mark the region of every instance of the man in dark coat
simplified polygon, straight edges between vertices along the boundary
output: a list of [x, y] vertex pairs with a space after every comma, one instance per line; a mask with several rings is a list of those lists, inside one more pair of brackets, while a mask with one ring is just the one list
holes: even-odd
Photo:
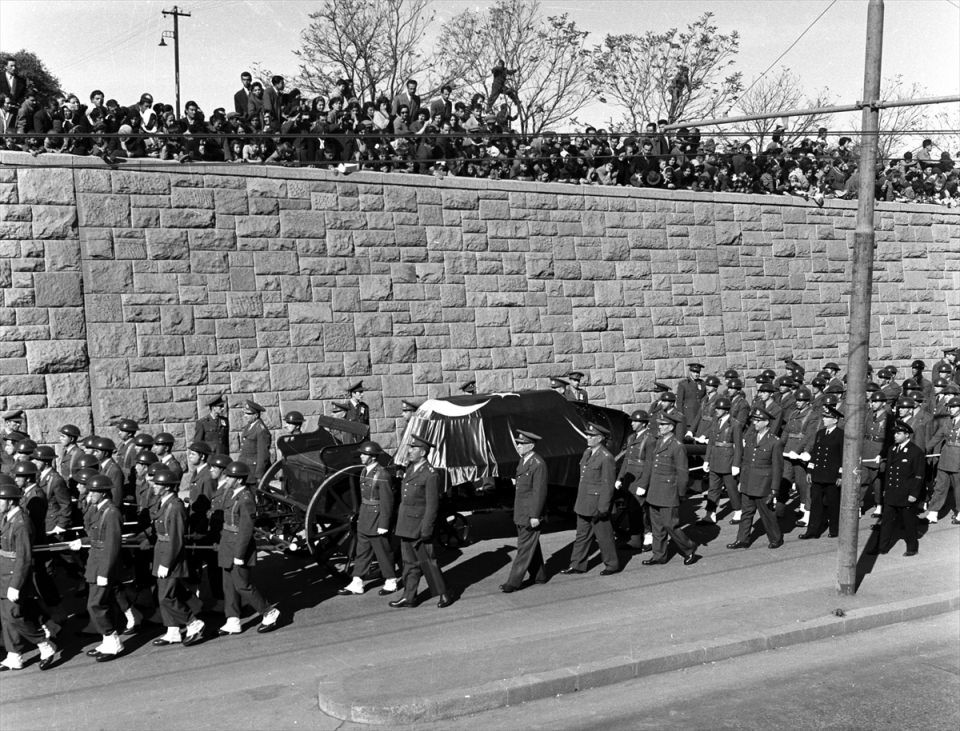
[[608, 432], [604, 427], [590, 423], [586, 427], [587, 447], [580, 461], [580, 479], [574, 509], [577, 527], [569, 567], [560, 572], [566, 574], [581, 574], [586, 572], [588, 556], [595, 536], [605, 566], [600, 575], [608, 575], [618, 573], [620, 569], [610, 517], [614, 488], [616, 469], [615, 459], [602, 443]]
[[893, 420], [885, 395], [880, 389], [870, 395], [870, 412], [864, 422], [864, 431], [862, 443], [859, 500], [863, 503], [869, 491], [871, 495], [874, 507], [874, 516], [879, 517], [882, 511], [881, 485], [880, 472], [892, 440], [891, 428]]
[[247, 118], [249, 96], [252, 83], [252, 76], [250, 72], [244, 71], [240, 77], [242, 87], [234, 95], [234, 108], [237, 114], [242, 118]]
[[643, 468], [655, 440], [649, 428], [650, 415], [644, 410], [637, 410], [631, 414], [630, 421], [633, 430], [627, 439], [622, 462], [615, 484], [615, 489], [623, 489], [626, 493], [625, 499], [630, 537], [624, 547], [642, 552], [652, 547], [652, 533], [650, 528], [648, 511], [644, 497], [638, 494]]
[[25, 96], [27, 91], [27, 82], [25, 78], [17, 73], [17, 63], [14, 58], [10, 57], [5, 59], [3, 71], [0, 74], [0, 94], [9, 99], [14, 106], [19, 107]]
[[395, 532], [400, 541], [403, 566], [404, 595], [399, 599], [389, 602], [389, 606], [396, 608], [407, 608], [417, 606], [416, 597], [421, 576], [425, 575], [428, 585], [435, 596], [439, 596], [438, 607], [443, 608], [450, 606], [454, 601], [448, 594], [441, 570], [434, 554], [434, 539], [440, 494], [439, 477], [426, 458], [433, 445], [420, 437], [412, 436], [408, 452], [409, 463], [405, 469], [401, 489], [401, 498]]
[[516, 447], [521, 458], [516, 470], [514, 511], [513, 519], [518, 535], [517, 552], [507, 581], [499, 587], [502, 592], [509, 593], [520, 589], [528, 572], [536, 583], [545, 583], [547, 578], [542, 551], [539, 540], [545, 509], [547, 490], [547, 467], [545, 461], [533, 450], [542, 437], [530, 431], [518, 430], [515, 436]]
[[822, 407], [823, 428], [818, 431], [814, 443], [809, 466], [811, 483], [810, 521], [806, 532], [800, 535], [799, 539], [815, 539], [820, 537], [825, 526], [828, 527], [830, 537], [837, 537], [839, 528], [840, 488], [844, 431], [838, 427], [839, 420], [843, 417], [843, 413], [833, 406], [826, 405]]
[[894, 544], [894, 533], [897, 522], [902, 525], [906, 544], [905, 556], [915, 556], [918, 551], [918, 543], [916, 505], [922, 492], [924, 471], [926, 467], [924, 451], [911, 441], [912, 428], [903, 421], [897, 421], [893, 428], [894, 444], [888, 453], [885, 485], [883, 497], [884, 503], [878, 541], [871, 553], [887, 553]]
[[250, 467], [247, 483], [251, 485], [257, 485], [269, 466], [271, 435], [261, 418], [264, 407], [251, 400], [246, 400], [244, 407], [244, 414], [248, 418], [248, 422], [241, 432], [239, 438], [239, 455], [237, 461], [242, 462]]
[[785, 423], [781, 437], [784, 458], [781, 482], [778, 499], [786, 503], [790, 492], [791, 485], [795, 486], [799, 496], [801, 517], [797, 524], [806, 527], [809, 521], [810, 511], [810, 485], [807, 464], [810, 459], [817, 433], [820, 427], [820, 409], [815, 410], [811, 403], [812, 393], [805, 387], [800, 387], [796, 393], [796, 406]]
[[703, 467], [709, 479], [709, 488], [707, 496], [707, 521], [717, 523], [717, 508], [723, 494], [727, 494], [732, 512], [731, 523], [739, 522], [741, 518], [741, 500], [737, 485], [737, 479], [740, 472], [741, 455], [743, 446], [741, 425], [730, 416], [731, 400], [726, 397], [719, 397], [715, 403], [715, 414], [706, 435], [707, 444]]
[[[348, 408], [345, 412], [343, 418], [346, 420], [369, 427], [370, 417], [369, 407], [362, 399], [364, 392], [363, 381], [358, 381], [347, 388], [349, 400], [346, 404]], [[362, 436], [347, 433], [344, 440], [348, 443], [355, 443], [362, 440]]]
[[229, 454], [229, 424], [227, 416], [227, 402], [221, 393], [207, 401], [208, 414], [196, 422], [193, 442], [204, 442], [210, 447], [211, 453], [222, 454]]
[[683, 415], [685, 424], [684, 433], [693, 429], [698, 420], [701, 400], [706, 395], [706, 388], [701, 377], [702, 364], [694, 362], [688, 364], [689, 375], [680, 380], [676, 388], [677, 406]]
[[736, 541], [726, 545], [730, 549], [749, 547], [754, 515], [759, 512], [769, 541], [768, 548], [775, 549], [783, 545], [783, 536], [778, 524], [776, 515], [770, 504], [770, 500], [780, 483], [783, 461], [782, 444], [769, 428], [773, 416], [761, 408], [755, 408], [751, 416], [752, 426], [744, 436], [739, 489], [742, 497], [742, 515]]
[[377, 460], [383, 451], [377, 442], [368, 441], [360, 446], [360, 457], [363, 468], [360, 474], [360, 487], [361, 503], [357, 519], [356, 554], [351, 583], [337, 593], [341, 595], [362, 594], [364, 590], [364, 579], [375, 555], [385, 582], [379, 593], [384, 596], [396, 591], [398, 587], [394, 558], [390, 543], [389, 532], [393, 512], [394, 496], [389, 473]]
[[933, 493], [929, 501], [927, 517], [928, 522], [936, 522], [940, 511], [946, 503], [949, 492], [952, 488], [954, 500], [954, 515], [951, 522], [955, 525], [960, 524], [960, 396], [953, 396], [946, 402], [947, 414], [943, 419], [942, 428], [938, 431], [937, 440], [931, 447], [934, 452], [941, 454], [938, 461]]

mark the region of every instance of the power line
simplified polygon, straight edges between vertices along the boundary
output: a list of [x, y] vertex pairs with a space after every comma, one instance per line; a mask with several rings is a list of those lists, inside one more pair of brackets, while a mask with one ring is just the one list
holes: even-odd
[[[750, 86], [739, 95], [739, 98], [743, 98], [780, 60], [792, 50], [815, 24], [836, 4], [837, 0], [832, 0], [830, 4], [810, 23], [787, 49], [782, 53], [752, 82]], [[731, 105], [730, 109], [734, 108]]]

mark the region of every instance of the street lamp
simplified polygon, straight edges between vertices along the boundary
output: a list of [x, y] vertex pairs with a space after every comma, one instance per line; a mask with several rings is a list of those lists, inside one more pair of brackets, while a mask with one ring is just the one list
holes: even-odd
[[172, 10], [162, 10], [162, 16], [172, 15], [173, 19], [173, 31], [163, 31], [161, 35], [161, 40], [159, 46], [163, 47], [167, 46], [165, 39], [172, 38], [174, 47], [175, 79], [175, 89], [176, 115], [179, 120], [181, 111], [180, 98], [180, 80], [179, 57], [179, 27], [178, 23], [179, 17], [190, 17], [190, 13], [182, 12], [177, 6], [173, 6]]

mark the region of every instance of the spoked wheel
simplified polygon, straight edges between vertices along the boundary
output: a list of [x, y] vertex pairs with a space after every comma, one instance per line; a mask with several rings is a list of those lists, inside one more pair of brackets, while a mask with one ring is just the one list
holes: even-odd
[[356, 521], [359, 508], [359, 476], [362, 465], [351, 465], [332, 474], [324, 480], [314, 493], [306, 510], [305, 527], [308, 546], [317, 563], [335, 576], [348, 577], [354, 560], [356, 540]]

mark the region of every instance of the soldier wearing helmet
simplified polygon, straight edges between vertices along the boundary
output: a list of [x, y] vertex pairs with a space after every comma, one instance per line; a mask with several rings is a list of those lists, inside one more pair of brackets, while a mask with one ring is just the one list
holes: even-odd
[[69, 485], [74, 471], [78, 469], [76, 462], [83, 453], [82, 449], [76, 444], [81, 432], [78, 427], [72, 424], [64, 424], [58, 430], [58, 439], [61, 446], [60, 457], [57, 468], [61, 476]]
[[882, 390], [876, 390], [869, 397], [869, 405], [870, 411], [864, 421], [864, 432], [862, 436], [859, 498], [862, 510], [867, 507], [864, 502], [869, 492], [874, 508], [873, 516], [879, 518], [882, 512], [881, 479], [881, 465], [886, 463], [887, 453], [893, 442], [892, 426], [895, 420], [888, 406], [886, 397]]
[[810, 516], [810, 483], [806, 465], [810, 459], [816, 434], [820, 427], [820, 413], [813, 408], [811, 403], [812, 393], [807, 387], [800, 387], [796, 394], [796, 405], [789, 419], [785, 422], [781, 440], [783, 444], [783, 472], [779, 492], [779, 499], [785, 502], [789, 499], [791, 487], [795, 487], [798, 494], [801, 517], [796, 524], [806, 527]]
[[269, 604], [252, 581], [252, 568], [256, 562], [256, 547], [253, 532], [256, 508], [252, 492], [246, 488], [251, 472], [247, 464], [237, 461], [228, 464], [225, 470], [226, 480], [223, 486], [222, 502], [223, 522], [218, 551], [218, 563], [222, 571], [222, 580], [226, 621], [220, 629], [220, 635], [239, 634], [242, 630], [240, 619], [242, 602], [249, 604], [262, 618], [257, 630], [261, 633], [270, 632], [277, 628], [280, 615], [278, 609]]
[[[163, 636], [154, 640], [152, 645], [163, 646], [181, 643], [185, 646], [196, 644], [204, 640], [204, 623], [193, 612], [185, 600], [192, 595], [186, 585], [189, 574], [187, 563], [187, 553], [184, 547], [187, 530], [187, 517], [186, 510], [177, 495], [179, 482], [173, 472], [163, 469], [155, 474], [153, 482], [156, 511], [153, 521], [153, 531], [155, 538], [152, 571], [157, 580], [157, 594], [161, 616], [167, 631]], [[181, 630], [186, 626], [186, 634], [181, 638]], [[204, 449], [209, 449], [205, 443], [201, 443]]]
[[361, 503], [357, 521], [357, 542], [355, 563], [350, 584], [339, 592], [341, 595], [362, 594], [364, 590], [364, 579], [375, 555], [386, 583], [379, 593], [385, 595], [395, 592], [398, 587], [394, 556], [390, 545], [389, 534], [394, 498], [390, 475], [377, 459], [384, 452], [378, 443], [369, 441], [362, 444], [359, 450], [362, 467], [360, 478]]
[[44, 671], [54, 666], [60, 659], [59, 649], [48, 639], [40, 624], [39, 609], [33, 594], [31, 577], [33, 545], [29, 526], [21, 508], [22, 488], [6, 475], [0, 475], [0, 624], [7, 653], [0, 663], [0, 670], [18, 670], [23, 668], [23, 655], [31, 645], [37, 646], [40, 653], [39, 669]]
[[305, 419], [302, 413], [294, 410], [286, 413], [283, 418], [283, 425], [282, 427], [285, 434], [292, 435], [301, 434]]
[[933, 398], [933, 385], [931, 381], [922, 375], [927, 367], [923, 360], [918, 359], [911, 362], [912, 375], [903, 381], [902, 386], [903, 392], [916, 391], [920, 391], [924, 403], [928, 403]]
[[54, 448], [47, 445], [41, 445], [34, 451], [34, 460], [39, 470], [38, 485], [47, 498], [45, 533], [56, 535], [71, 527], [71, 518], [72, 506], [68, 487], [66, 482], [54, 467], [57, 458]]
[[26, 434], [18, 431], [12, 431], [2, 435], [3, 450], [0, 454], [0, 473], [12, 474], [14, 466], [16, 462], [17, 446], [20, 442], [28, 438]]
[[139, 450], [135, 443], [136, 435], [139, 430], [139, 424], [134, 420], [124, 418], [117, 425], [117, 429], [120, 440], [116, 447], [114, 459], [124, 476], [125, 485], [129, 486], [136, 454]]
[[121, 507], [123, 503], [125, 486], [127, 479], [123, 471], [114, 458], [116, 447], [114, 441], [105, 437], [96, 437], [92, 443], [93, 453], [100, 461], [100, 472], [109, 478], [113, 484], [113, 488], [111, 492], [111, 499], [115, 506]]
[[732, 418], [739, 423], [742, 429], [746, 427], [750, 411], [750, 406], [743, 391], [743, 381], [738, 377], [733, 377], [727, 381], [727, 390], [726, 394], [729, 398], [731, 403], [730, 413]]
[[174, 473], [179, 483], [184, 473], [183, 467], [173, 454], [173, 449], [175, 441], [174, 436], [166, 432], [160, 432], [153, 439], [153, 450], [157, 455], [161, 464]]

